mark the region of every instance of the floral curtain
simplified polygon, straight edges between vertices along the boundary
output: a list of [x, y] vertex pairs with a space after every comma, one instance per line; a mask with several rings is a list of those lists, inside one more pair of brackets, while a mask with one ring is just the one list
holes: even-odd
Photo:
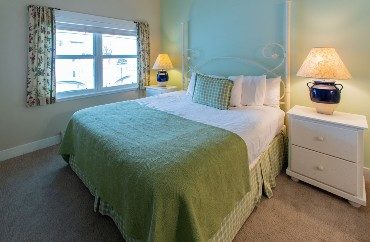
[[27, 106], [38, 106], [55, 103], [56, 89], [54, 69], [55, 33], [55, 25], [54, 10], [53, 8], [30, 5], [28, 7], [29, 29], [28, 44], [29, 42], [28, 53], [28, 64], [27, 87]]
[[137, 36], [138, 58], [137, 64], [138, 68], [138, 79], [139, 89], [144, 89], [145, 87], [146, 86], [150, 84], [150, 52], [149, 31], [149, 27], [148, 23], [144, 22], [135, 22], [137, 27]]

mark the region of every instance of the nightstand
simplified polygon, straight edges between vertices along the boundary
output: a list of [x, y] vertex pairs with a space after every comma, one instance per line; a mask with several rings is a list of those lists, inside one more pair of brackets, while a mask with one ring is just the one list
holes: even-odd
[[348, 200], [351, 205], [358, 207], [362, 205], [366, 207], [366, 196], [364, 179], [363, 175], [364, 155], [364, 130], [368, 128], [366, 117], [362, 115], [358, 115], [339, 112], [335, 112], [331, 115], [318, 114], [313, 108], [296, 106], [288, 112], [289, 128], [289, 164], [286, 172], [295, 182], [300, 180], [323, 189]]
[[159, 95], [165, 93], [167, 93], [177, 91], [177, 87], [175, 86], [167, 86], [163, 87], [157, 86], [147, 86], [146, 89], [146, 96], [154, 96]]

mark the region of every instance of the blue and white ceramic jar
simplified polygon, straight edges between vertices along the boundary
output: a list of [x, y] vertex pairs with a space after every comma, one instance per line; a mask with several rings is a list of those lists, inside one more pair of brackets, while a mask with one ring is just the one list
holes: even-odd
[[308, 89], [309, 87], [311, 101], [313, 102], [315, 109], [316, 107], [317, 112], [330, 115], [332, 114], [339, 103], [341, 98], [341, 92], [343, 88], [342, 84], [337, 84], [333, 81], [327, 81], [315, 80], [317, 81], [307, 83]]

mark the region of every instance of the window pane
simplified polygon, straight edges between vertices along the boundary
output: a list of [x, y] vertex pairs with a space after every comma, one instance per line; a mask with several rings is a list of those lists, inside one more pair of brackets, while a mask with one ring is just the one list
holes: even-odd
[[91, 33], [87, 33], [74, 31], [60, 30], [56, 29], [56, 55], [93, 55], [93, 34]]
[[93, 59], [56, 59], [55, 63], [56, 67], [56, 91], [59, 92], [90, 89], [94, 89], [94, 63]]
[[103, 87], [109, 87], [129, 84], [133, 84], [137, 83], [137, 58], [104, 58], [103, 61]]
[[137, 55], [137, 47], [136, 36], [131, 36], [111, 35], [103, 34], [102, 37], [102, 51], [103, 55]]

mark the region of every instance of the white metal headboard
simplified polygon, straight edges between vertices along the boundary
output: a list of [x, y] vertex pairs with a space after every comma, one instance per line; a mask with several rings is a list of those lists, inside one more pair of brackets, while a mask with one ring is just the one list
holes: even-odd
[[285, 62], [285, 79], [282, 81], [283, 89], [281, 100], [284, 100], [280, 103], [285, 105], [285, 110], [290, 110], [290, 38], [291, 0], [286, 0], [286, 45], [285, 47], [278, 43], [271, 43], [266, 45], [262, 50], [262, 56], [267, 59], [272, 59], [278, 61], [273, 68], [269, 68], [262, 64], [257, 62], [257, 61], [239, 57], [227, 56], [215, 57], [200, 63], [194, 66], [191, 65], [191, 60], [197, 58], [199, 55], [199, 51], [187, 48], [187, 26], [183, 23], [181, 24], [182, 36], [182, 79], [183, 89], [187, 86], [190, 74], [193, 72], [201, 73], [201, 68], [213, 62], [222, 60], [229, 61], [235, 61], [242, 64], [248, 65], [252, 65], [259, 68], [260, 70], [264, 71], [264, 74], [273, 76], [274, 77], [281, 76], [276, 72]]

